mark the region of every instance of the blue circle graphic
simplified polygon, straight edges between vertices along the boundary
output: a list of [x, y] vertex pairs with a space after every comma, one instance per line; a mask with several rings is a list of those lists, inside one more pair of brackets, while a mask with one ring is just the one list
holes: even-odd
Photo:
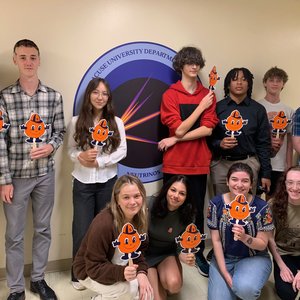
[[[172, 67], [172, 61], [176, 52], [168, 47], [156, 43], [146, 42], [133, 42], [124, 44], [110, 50], [98, 58], [89, 68], [83, 77], [76, 92], [73, 111], [74, 116], [79, 113], [85, 89], [89, 81], [95, 77], [101, 77], [106, 79], [109, 83], [112, 91], [113, 101], [117, 116], [121, 117], [125, 126], [128, 150], [126, 159], [122, 161], [118, 164], [118, 175], [131, 174], [140, 178], [143, 183], [156, 181], [162, 178], [161, 167], [162, 155], [157, 149], [157, 142], [167, 133], [160, 123], [160, 115], [159, 110], [162, 93], [167, 89], [169, 85], [177, 81], [179, 77]], [[130, 111], [128, 107], [135, 107]]]

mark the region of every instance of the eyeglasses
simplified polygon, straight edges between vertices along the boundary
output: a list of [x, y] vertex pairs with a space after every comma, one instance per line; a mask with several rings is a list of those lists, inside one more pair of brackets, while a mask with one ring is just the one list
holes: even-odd
[[293, 187], [294, 187], [295, 184], [296, 186], [296, 188], [300, 188], [300, 181], [295, 182], [297, 181], [292, 181], [286, 180], [285, 182], [287, 187], [290, 187], [288, 188]]
[[100, 92], [96, 90], [92, 92], [92, 94], [98, 97], [101, 95], [104, 99], [105, 98], [109, 97], [109, 94], [106, 92]]

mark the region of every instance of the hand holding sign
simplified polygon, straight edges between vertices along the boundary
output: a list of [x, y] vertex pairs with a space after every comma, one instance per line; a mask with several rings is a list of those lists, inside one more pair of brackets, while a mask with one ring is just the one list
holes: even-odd
[[[230, 217], [230, 223], [244, 226], [248, 223], [247, 218], [251, 215], [249, 214], [255, 212], [256, 207], [250, 207], [250, 206], [245, 195], [242, 194], [238, 194], [230, 204], [226, 204], [225, 207], [229, 213]], [[234, 236], [234, 240], [236, 241], [238, 240], [237, 236]]]
[[126, 223], [122, 228], [122, 232], [121, 232], [116, 240], [112, 242], [113, 247], [118, 248], [121, 253], [124, 253], [121, 257], [122, 260], [128, 260], [129, 258], [129, 265], [132, 267], [133, 263], [132, 259], [138, 258], [140, 256], [141, 252], [136, 252], [139, 248], [141, 244], [141, 242], [146, 240], [146, 233], [140, 235], [131, 223]]

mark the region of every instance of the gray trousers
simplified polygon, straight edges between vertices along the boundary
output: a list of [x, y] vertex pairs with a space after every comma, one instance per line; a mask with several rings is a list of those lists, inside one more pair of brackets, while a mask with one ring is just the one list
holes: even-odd
[[20, 292], [25, 290], [24, 271], [24, 233], [26, 222], [27, 209], [31, 197], [32, 203], [33, 229], [34, 231], [32, 243], [32, 264], [31, 281], [37, 281], [44, 278], [44, 272], [47, 265], [49, 249], [51, 241], [50, 221], [54, 203], [54, 170], [46, 175], [38, 177], [25, 179], [13, 179], [13, 184], [14, 190], [12, 204], [8, 204], [4, 203], [4, 211], [6, 219], [5, 250], [6, 248], [6, 270], [7, 284], [11, 292]]
[[251, 168], [253, 172], [254, 176], [254, 178], [251, 190], [254, 196], [256, 193], [257, 183], [258, 177], [258, 173], [260, 169], [260, 164], [258, 160], [255, 156], [243, 160], [235, 161], [229, 161], [224, 159], [214, 160], [211, 163], [211, 170], [210, 168], [211, 174], [210, 172], [211, 180], [213, 185], [214, 195], [220, 195], [229, 192], [229, 190], [227, 184], [227, 174], [229, 169], [234, 163], [241, 162], [249, 165]]

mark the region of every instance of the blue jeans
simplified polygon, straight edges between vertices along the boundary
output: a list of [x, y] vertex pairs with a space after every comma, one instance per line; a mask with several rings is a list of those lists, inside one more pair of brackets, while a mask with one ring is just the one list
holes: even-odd
[[[73, 247], [73, 260], [89, 227], [94, 218], [106, 205], [111, 199], [112, 190], [115, 183], [117, 179], [117, 175], [104, 183], [98, 183], [88, 184], [82, 183], [76, 179], [74, 179], [73, 184], [73, 221], [72, 225]], [[76, 280], [72, 270], [72, 280], [75, 281]]]
[[255, 256], [244, 258], [230, 257], [226, 256], [225, 261], [227, 270], [231, 274], [233, 283], [231, 289], [226, 283], [219, 270], [215, 257], [213, 257], [210, 265], [208, 289], [208, 300], [214, 300], [218, 299], [227, 300], [234, 300], [238, 298], [245, 300], [249, 300], [256, 299], [260, 296], [261, 290], [267, 281], [271, 273], [272, 267], [272, 263], [268, 253], [261, 253]]

